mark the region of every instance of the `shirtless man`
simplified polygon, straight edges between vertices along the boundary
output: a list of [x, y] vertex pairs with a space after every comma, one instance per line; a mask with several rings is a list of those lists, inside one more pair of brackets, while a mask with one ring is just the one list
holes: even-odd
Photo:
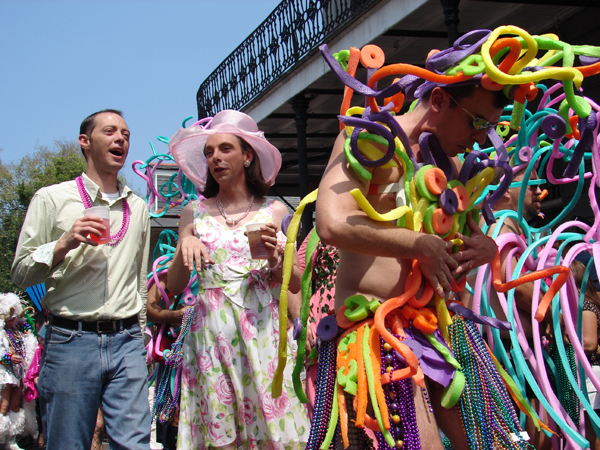
[[[453, 255], [446, 253], [453, 245], [436, 236], [396, 227], [395, 223], [372, 221], [358, 206], [349, 191], [358, 187], [380, 214], [396, 208], [395, 194], [369, 194], [369, 184], [387, 184], [397, 182], [402, 175], [402, 167], [387, 169], [371, 168], [372, 180], [368, 182], [357, 176], [347, 162], [343, 150], [346, 135], [343, 131], [336, 140], [328, 166], [320, 184], [316, 210], [317, 231], [323, 242], [339, 249], [340, 257], [336, 283], [336, 308], [340, 307], [348, 296], [358, 294], [384, 301], [403, 293], [405, 281], [413, 259], [417, 259], [423, 274], [441, 297], [449, 295], [453, 278], [492, 260], [496, 251], [496, 245], [483, 234], [475, 222], [469, 218], [467, 223], [472, 232], [470, 237], [459, 236], [464, 240], [465, 249]], [[395, 118], [407, 134], [418, 163], [423, 161], [419, 151], [418, 140], [422, 132], [430, 132], [436, 136], [445, 154], [452, 159], [455, 175], [460, 170], [460, 163], [456, 157], [475, 143], [484, 144], [489, 126], [500, 119], [506, 99], [502, 99], [501, 94], [488, 91], [478, 86], [456, 88], [434, 87], [411, 112]], [[469, 448], [459, 419], [453, 409], [445, 410], [440, 406], [441, 386], [431, 382], [429, 386], [435, 417], [429, 411], [421, 389], [414, 389], [418, 425], [423, 448], [443, 449], [436, 420], [456, 448]], [[476, 129], [474, 124], [487, 123], [487, 127]]]

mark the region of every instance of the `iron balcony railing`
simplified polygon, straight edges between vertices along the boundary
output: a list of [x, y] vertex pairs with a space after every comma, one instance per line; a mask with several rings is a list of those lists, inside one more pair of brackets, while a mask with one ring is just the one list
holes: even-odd
[[199, 118], [211, 116], [224, 109], [242, 109], [255, 99], [277, 80], [296, 66], [315, 51], [319, 45], [330, 39], [358, 18], [380, 0], [283, 0], [264, 22], [214, 70], [200, 86], [197, 95], [197, 101]]

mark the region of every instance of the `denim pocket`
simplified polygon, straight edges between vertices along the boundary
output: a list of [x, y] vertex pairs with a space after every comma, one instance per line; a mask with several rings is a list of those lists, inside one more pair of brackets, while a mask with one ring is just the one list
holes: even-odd
[[48, 344], [64, 344], [69, 342], [73, 339], [77, 332], [76, 331], [58, 327], [54, 326], [49, 326], [47, 333]]
[[132, 338], [135, 339], [143, 340], [143, 335], [141, 329], [139, 325], [135, 324], [136, 325], [133, 325], [129, 328], [124, 330], [125, 333]]

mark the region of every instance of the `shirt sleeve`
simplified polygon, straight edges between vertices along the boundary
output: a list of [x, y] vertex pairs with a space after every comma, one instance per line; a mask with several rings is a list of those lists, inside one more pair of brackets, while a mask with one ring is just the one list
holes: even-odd
[[38, 191], [31, 201], [23, 223], [17, 246], [15, 257], [11, 270], [11, 279], [18, 287], [25, 288], [41, 283], [48, 277], [62, 264], [60, 263], [53, 267], [54, 251], [57, 241], [52, 241], [52, 226], [55, 215], [55, 206]]
[[151, 231], [150, 230], [150, 221], [148, 213], [146, 209], [144, 216], [145, 223], [143, 235], [143, 250], [141, 253], [141, 261], [139, 262], [138, 285], [138, 289], [142, 302], [142, 306], [139, 314], [140, 320], [140, 324], [143, 330], [147, 322], [147, 280], [149, 259]]

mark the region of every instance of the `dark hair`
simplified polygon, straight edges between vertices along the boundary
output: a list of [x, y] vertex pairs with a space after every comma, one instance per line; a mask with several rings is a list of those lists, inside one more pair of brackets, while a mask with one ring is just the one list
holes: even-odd
[[[453, 97], [457, 101], [463, 98], [469, 97], [475, 93], [476, 89], [485, 89], [478, 85], [467, 85], [465, 86], [445, 86], [441, 88]], [[506, 96], [502, 90], [498, 91], [488, 91], [493, 93], [493, 106], [496, 108], [503, 108], [511, 101]], [[429, 101], [433, 88], [422, 95], [421, 99], [424, 101]], [[451, 102], [451, 107], [459, 107], [453, 102]]]
[[[268, 193], [270, 186], [267, 182], [264, 181], [260, 165], [260, 160], [257, 154], [249, 143], [239, 136], [236, 136], [238, 139], [242, 148], [242, 152], [249, 152], [254, 156], [249, 167], [245, 168], [247, 185], [251, 193], [256, 197], [260, 197], [264, 196]], [[219, 191], [219, 186], [218, 184], [208, 169], [207, 170], [207, 175], [206, 184], [202, 194], [205, 198], [210, 198], [215, 196]]]
[[[570, 269], [578, 289], [580, 292], [583, 281], [583, 278], [585, 273], [586, 267], [583, 263], [577, 260], [573, 260], [570, 266]], [[586, 285], [585, 295], [585, 299], [597, 305], [600, 306], [600, 300], [596, 291], [592, 280], [588, 278], [588, 281]]]
[[[116, 114], [123, 117], [122, 111], [114, 109], [103, 109], [105, 110], [98, 111], [90, 115], [83, 120], [80, 126], [80, 135], [84, 134], [90, 137], [92, 132], [96, 125], [96, 116], [103, 113], [111, 113]], [[82, 147], [81, 151], [87, 162], [87, 158]]]

